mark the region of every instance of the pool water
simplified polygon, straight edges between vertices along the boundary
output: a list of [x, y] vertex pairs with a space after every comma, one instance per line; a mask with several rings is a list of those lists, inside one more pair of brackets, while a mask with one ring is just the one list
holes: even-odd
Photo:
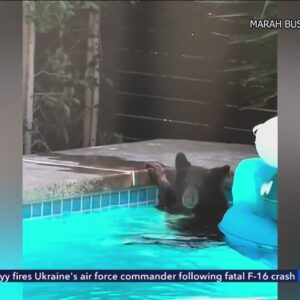
[[[134, 208], [116, 208], [94, 213], [77, 214], [61, 217], [24, 220], [23, 225], [23, 238], [24, 268], [39, 269], [269, 269], [269, 267], [260, 262], [255, 261], [241, 255], [221, 241], [184, 242], [187, 237], [178, 236], [178, 233], [168, 228], [165, 219], [165, 214], [150, 206], [142, 206]], [[163, 300], [172, 299], [231, 298], [229, 297], [256, 299], [277, 299], [277, 283], [271, 283], [142, 283], [39, 283], [24, 283], [24, 300], [42, 300], [62, 299], [66, 300], [127, 299], [137, 300], [142, 299], [159, 299]]]

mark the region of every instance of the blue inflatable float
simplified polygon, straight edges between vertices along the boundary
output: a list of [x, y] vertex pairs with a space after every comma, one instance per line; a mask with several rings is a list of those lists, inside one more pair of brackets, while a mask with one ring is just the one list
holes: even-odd
[[[277, 254], [278, 250], [277, 231], [277, 197], [277, 147], [275, 155], [272, 152], [273, 158], [268, 160], [262, 155], [262, 151], [258, 151], [261, 158], [254, 158], [243, 160], [238, 166], [235, 171], [232, 190], [233, 205], [224, 216], [222, 221], [219, 225], [219, 228], [224, 235], [229, 245], [244, 255], [263, 262], [273, 268], [277, 268]], [[274, 141], [269, 141], [268, 146], [271, 150], [270, 145]], [[277, 126], [273, 131], [277, 130]], [[271, 161], [272, 163], [265, 163]]]

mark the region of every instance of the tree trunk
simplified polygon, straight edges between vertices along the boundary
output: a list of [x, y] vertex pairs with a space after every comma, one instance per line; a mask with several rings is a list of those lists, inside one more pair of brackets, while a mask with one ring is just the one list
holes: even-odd
[[89, 19], [89, 31], [87, 53], [87, 63], [88, 67], [87, 76], [95, 79], [96, 85], [91, 86], [86, 88], [85, 95], [85, 108], [86, 112], [84, 116], [83, 125], [84, 129], [83, 144], [84, 147], [95, 146], [97, 142], [97, 138], [98, 118], [100, 87], [99, 89], [100, 81], [100, 63], [99, 59], [100, 53], [99, 54], [100, 48], [100, 11], [94, 11], [90, 12]]
[[[23, 106], [25, 126], [24, 145], [24, 150], [26, 154], [32, 153], [31, 152], [33, 124], [34, 98], [34, 65], [35, 43], [35, 27], [34, 23], [26, 20], [26, 10], [23, 16], [23, 45], [24, 49], [23, 54]], [[32, 3], [29, 9], [34, 9], [33, 5]]]

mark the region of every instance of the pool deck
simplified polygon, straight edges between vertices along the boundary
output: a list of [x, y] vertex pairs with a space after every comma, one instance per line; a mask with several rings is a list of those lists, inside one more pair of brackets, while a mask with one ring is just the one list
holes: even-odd
[[[183, 140], [158, 139], [148, 141], [101, 146], [62, 151], [36, 155], [25, 155], [23, 159], [23, 203], [30, 203], [70, 197], [77, 195], [90, 194], [105, 190], [124, 189], [152, 184], [147, 171], [144, 167], [144, 162], [159, 161], [169, 167], [174, 166], [175, 155], [179, 152], [184, 152], [193, 165], [210, 168], [229, 164], [233, 172], [240, 161], [246, 158], [257, 157], [255, 147], [250, 145], [228, 144]], [[231, 184], [232, 176], [228, 178], [227, 185]]]

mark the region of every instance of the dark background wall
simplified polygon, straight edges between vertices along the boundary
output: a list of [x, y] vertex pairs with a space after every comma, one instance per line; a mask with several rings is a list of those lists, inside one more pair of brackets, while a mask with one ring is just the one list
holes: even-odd
[[[141, 1], [134, 3], [125, 1], [123, 2], [111, 2], [105, 6], [102, 18], [102, 64], [103, 76], [101, 86], [101, 104], [103, 109], [100, 115], [100, 126], [106, 130], [121, 133], [126, 141], [132, 141], [157, 138], [171, 138], [218, 141], [233, 143], [253, 143], [254, 139], [252, 127], [277, 114], [277, 106], [276, 95], [270, 97], [266, 94], [268, 89], [267, 83], [243, 84], [243, 80], [249, 77], [249, 68], [243, 66], [262, 58], [266, 60], [278, 51], [271, 43], [263, 41], [256, 43], [229, 43], [232, 36], [239, 34], [254, 34], [248, 27], [248, 21], [251, 16], [258, 16], [262, 13], [264, 1], [256, 1], [221, 4], [192, 1]], [[261, 99], [270, 98], [267, 102]]]

